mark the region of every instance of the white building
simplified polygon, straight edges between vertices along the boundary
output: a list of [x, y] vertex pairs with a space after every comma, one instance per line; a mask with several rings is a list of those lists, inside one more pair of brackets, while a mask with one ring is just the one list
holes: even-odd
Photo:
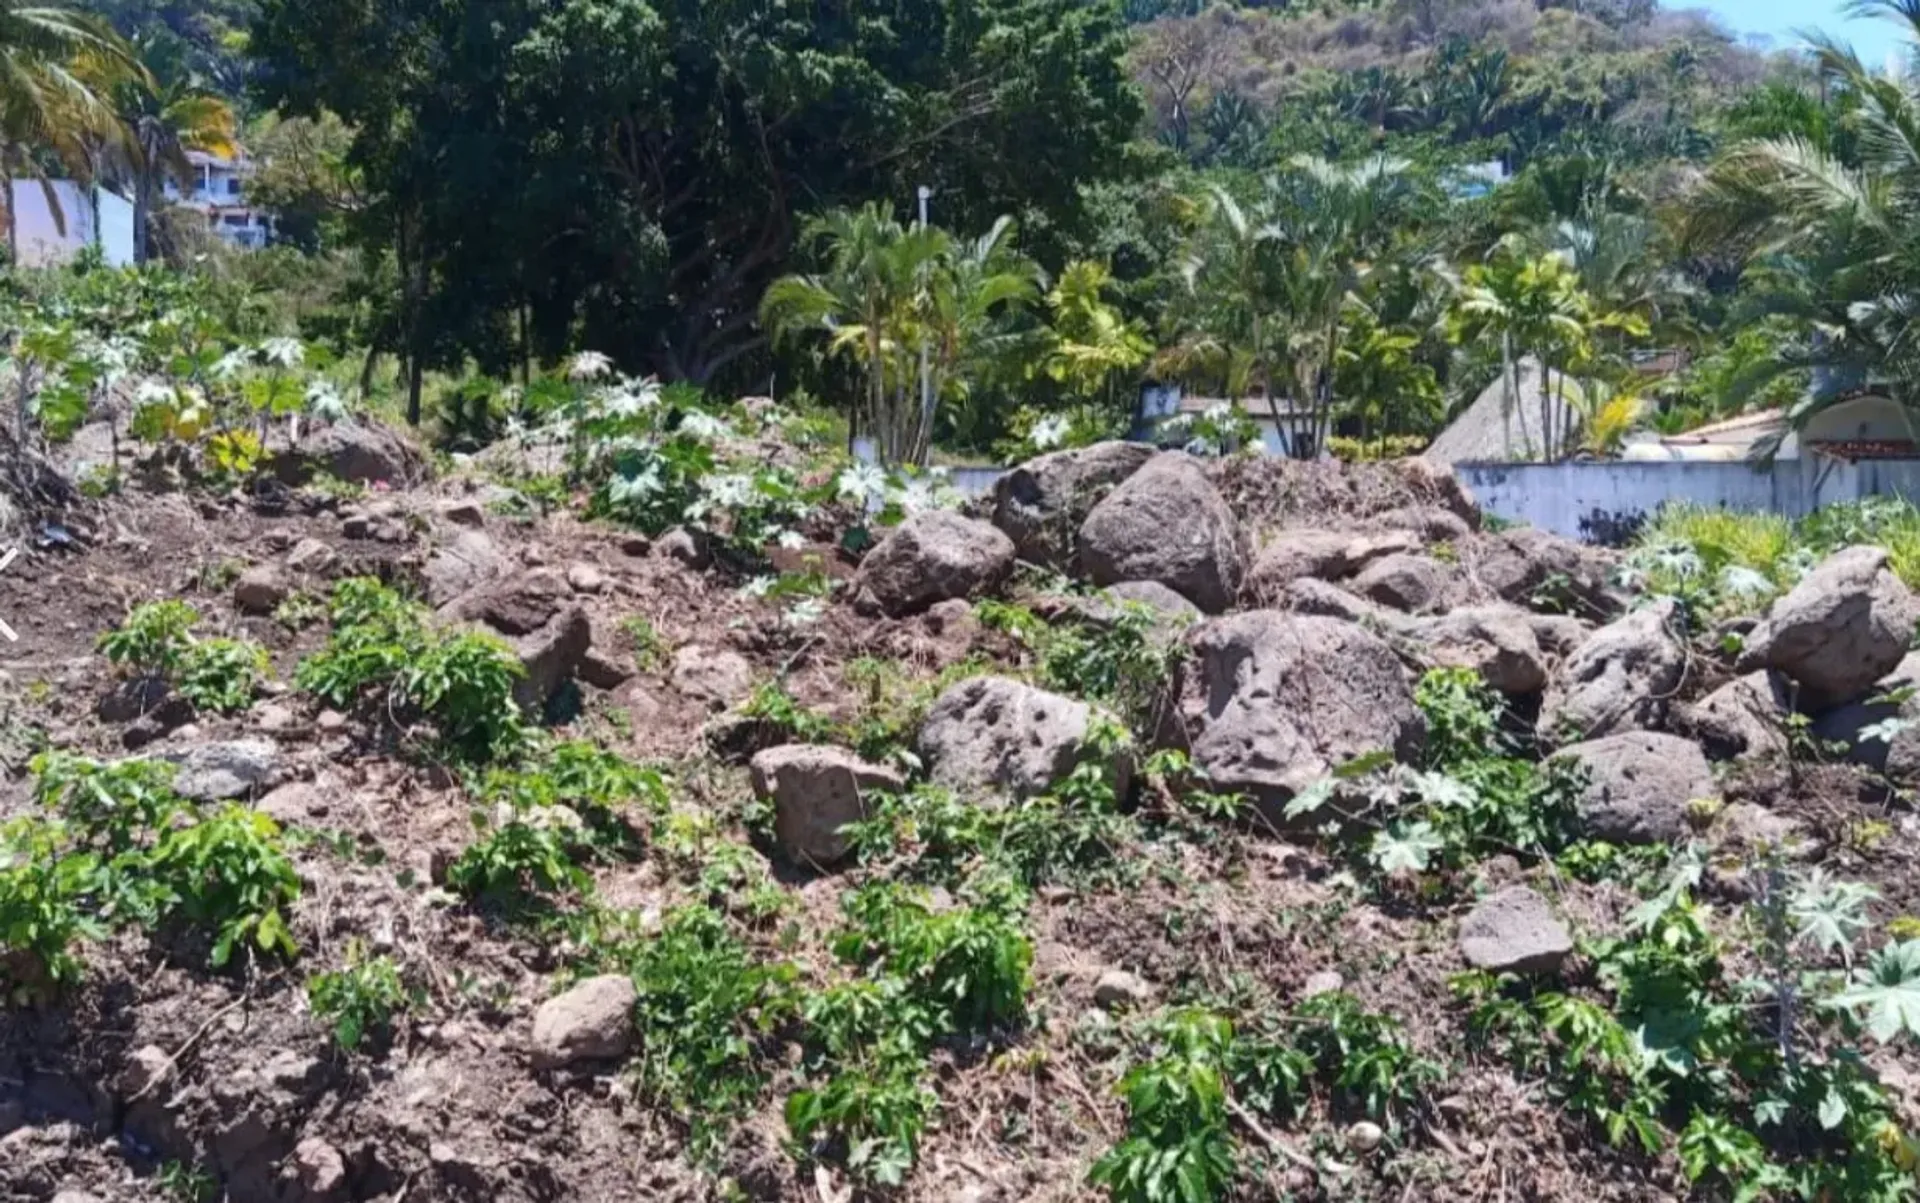
[[43, 181], [17, 178], [12, 184], [15, 238], [14, 261], [24, 267], [52, 267], [70, 262], [85, 248], [98, 247], [109, 266], [126, 266], [134, 262], [133, 209], [131, 202], [108, 190], [68, 180]]
[[165, 194], [168, 201], [204, 214], [211, 229], [224, 240], [238, 246], [257, 249], [271, 241], [272, 227], [270, 214], [251, 206], [246, 200], [246, 182], [254, 170], [252, 161], [244, 155], [235, 160], [196, 151], [189, 151], [188, 157], [196, 175], [192, 189], [183, 194], [173, 181], [167, 181]]
[[1316, 458], [1323, 449], [1315, 446], [1314, 428], [1318, 425], [1318, 415], [1283, 398], [1278, 403], [1279, 422], [1275, 420], [1275, 407], [1264, 397], [1247, 397], [1236, 403], [1223, 399], [1187, 395], [1179, 385], [1148, 384], [1142, 388], [1133, 438], [1164, 444], [1184, 443], [1191, 424], [1219, 407], [1236, 405], [1257, 432], [1265, 454], [1281, 457]]

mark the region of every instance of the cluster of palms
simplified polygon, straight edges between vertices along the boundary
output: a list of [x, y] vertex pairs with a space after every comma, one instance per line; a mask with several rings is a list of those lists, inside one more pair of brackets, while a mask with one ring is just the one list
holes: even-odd
[[7, 245], [15, 245], [17, 220], [12, 199], [16, 179], [40, 180], [57, 221], [65, 220], [47, 178], [54, 167], [84, 180], [125, 182], [134, 194], [136, 255], [146, 258], [151, 217], [167, 177], [186, 184], [193, 174], [186, 153], [195, 149], [228, 156], [235, 153], [236, 119], [230, 105], [196, 80], [178, 56], [160, 45], [130, 43], [97, 18], [70, 10], [0, 1], [0, 198], [7, 204]]

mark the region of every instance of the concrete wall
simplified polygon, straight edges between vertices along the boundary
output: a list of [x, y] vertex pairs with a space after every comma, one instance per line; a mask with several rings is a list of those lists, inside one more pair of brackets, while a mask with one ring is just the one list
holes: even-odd
[[[50, 267], [71, 261], [84, 248], [99, 244], [108, 263], [120, 267], [133, 260], [132, 204], [110, 192], [63, 179], [46, 185], [36, 180], [16, 180], [13, 184], [17, 237], [16, 262], [27, 267]], [[50, 186], [58, 207], [58, 219], [47, 194]]]
[[1851, 464], [1816, 456], [1762, 466], [1745, 463], [1688, 463], [1580, 462], [1545, 465], [1458, 464], [1455, 471], [1489, 513], [1565, 536], [1603, 542], [1616, 542], [1666, 502], [1677, 501], [1749, 511], [1771, 511], [1798, 518], [1821, 506], [1884, 494], [1920, 498], [1920, 460], [1865, 461]]

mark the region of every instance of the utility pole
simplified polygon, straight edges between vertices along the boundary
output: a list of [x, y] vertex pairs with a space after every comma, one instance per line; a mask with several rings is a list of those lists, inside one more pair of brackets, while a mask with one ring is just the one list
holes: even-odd
[[[933, 426], [934, 403], [931, 387], [929, 353], [925, 332], [923, 330], [920, 352], [920, 371], [922, 414], [921, 432], [926, 441], [929, 454], [931, 449], [931, 434]], [[918, 204], [918, 227], [923, 233], [929, 226], [929, 202], [933, 192], [929, 186], [921, 185], [917, 188]]]

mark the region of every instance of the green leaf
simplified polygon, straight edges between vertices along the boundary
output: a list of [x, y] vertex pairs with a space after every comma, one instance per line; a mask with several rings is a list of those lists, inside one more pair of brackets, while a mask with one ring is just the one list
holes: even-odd
[[1855, 971], [1853, 986], [1833, 1000], [1832, 1005], [1839, 1008], [1865, 1012], [1864, 1020], [1869, 1031], [1878, 1041], [1889, 1042], [1903, 1033], [1920, 1033], [1920, 940], [1885, 946], [1875, 954], [1867, 967]]
[[1422, 820], [1396, 823], [1387, 830], [1377, 833], [1373, 841], [1370, 858], [1381, 871], [1391, 876], [1426, 873], [1435, 856], [1444, 850], [1446, 844], [1430, 823]]

